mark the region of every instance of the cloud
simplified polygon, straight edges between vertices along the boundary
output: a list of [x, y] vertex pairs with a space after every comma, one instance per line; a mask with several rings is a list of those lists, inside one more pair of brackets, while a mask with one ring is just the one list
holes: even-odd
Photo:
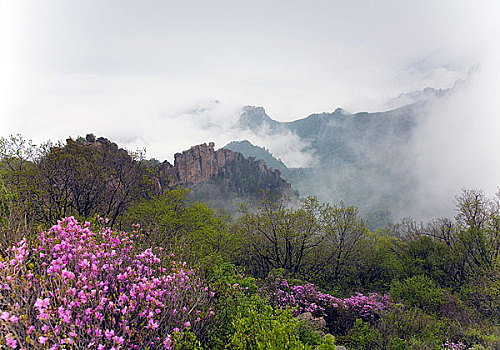
[[233, 101], [217, 101], [206, 96], [217, 96], [217, 85], [205, 86], [201, 84], [193, 86], [182, 81], [175, 82], [168, 77], [122, 76], [108, 76], [71, 74], [57, 77], [21, 77], [25, 86], [29, 85], [31, 89], [25, 89], [22, 95], [18, 95], [18, 101], [11, 115], [19, 115], [21, 118], [8, 118], [5, 125], [11, 134], [19, 132], [38, 143], [48, 140], [63, 140], [68, 137], [84, 136], [88, 133], [106, 137], [131, 150], [146, 148], [147, 156], [172, 162], [174, 154], [197, 144], [214, 141], [219, 148], [234, 140], [248, 139], [256, 144], [265, 146], [290, 166], [306, 166], [310, 164], [312, 157], [301, 150], [306, 146], [304, 142], [290, 132], [274, 135], [263, 129], [256, 133], [238, 130], [234, 127], [241, 113], [241, 103]]
[[485, 190], [489, 196], [493, 195], [500, 185], [500, 162], [498, 156], [500, 152], [500, 101], [497, 94], [500, 89], [500, 71], [498, 64], [500, 57], [497, 50], [486, 57], [464, 85], [449, 97], [436, 102], [420, 124], [416, 132], [415, 143], [416, 154], [415, 165], [420, 183], [418, 189], [417, 208], [414, 208], [416, 216], [426, 216], [453, 215], [453, 197], [459, 194], [462, 188], [473, 188]]

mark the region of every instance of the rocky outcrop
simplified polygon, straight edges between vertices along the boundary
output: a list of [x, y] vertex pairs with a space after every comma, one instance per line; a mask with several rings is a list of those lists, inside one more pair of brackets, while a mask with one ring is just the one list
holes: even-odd
[[321, 331], [325, 329], [326, 325], [326, 321], [325, 321], [324, 317], [314, 317], [311, 312], [305, 312], [299, 315], [296, 317], [300, 320], [305, 322], [310, 325], [313, 329], [317, 331]]
[[297, 197], [290, 184], [282, 178], [279, 170], [268, 168], [265, 163], [252, 157], [246, 158], [240, 153], [225, 149], [214, 150], [215, 144], [212, 142], [195, 146], [184, 152], [175, 154], [174, 166], [166, 161], [160, 166], [160, 178], [167, 179], [169, 187], [181, 186], [186, 187], [193, 187], [200, 184], [219, 184], [228, 187], [232, 190], [242, 194], [251, 194], [262, 190], [292, 198]]

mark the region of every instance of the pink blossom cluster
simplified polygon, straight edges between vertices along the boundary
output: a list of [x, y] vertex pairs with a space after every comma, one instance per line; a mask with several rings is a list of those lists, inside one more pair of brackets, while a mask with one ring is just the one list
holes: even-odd
[[469, 350], [473, 350], [476, 348], [472, 347], [468, 348], [467, 347], [464, 343], [460, 342], [459, 343], [455, 343], [451, 341], [447, 340], [441, 346], [441, 350], [465, 350], [465, 349]]
[[107, 227], [92, 233], [88, 221], [82, 226], [71, 216], [60, 221], [48, 231], [40, 233], [36, 241], [28, 249], [28, 243], [24, 240], [13, 246], [8, 252], [9, 256], [0, 263], [0, 348], [2, 343], [12, 349], [61, 349], [65, 348], [82, 349], [171, 349], [184, 330], [189, 329], [195, 333], [205, 328], [213, 312], [208, 306], [212, 295], [192, 270], [186, 268], [185, 263], [167, 259], [163, 261], [150, 249], [140, 252], [134, 250], [133, 234], [113, 231]]
[[296, 315], [306, 312], [310, 312], [317, 315], [324, 315], [327, 308], [332, 307], [337, 308], [342, 301], [342, 300], [334, 297], [329, 294], [325, 294], [318, 291], [314, 285], [310, 283], [304, 285], [292, 286], [289, 285], [287, 279], [276, 279], [271, 285], [267, 291], [270, 295], [272, 303], [276, 306], [281, 308], [294, 307], [293, 313]]
[[277, 278], [269, 287], [260, 290], [267, 293], [274, 305], [281, 308], [290, 307], [295, 307], [294, 312], [295, 315], [305, 312], [310, 312], [317, 315], [324, 315], [327, 308], [336, 308], [342, 305], [344, 309], [354, 311], [360, 317], [365, 319], [374, 318], [379, 311], [386, 309], [390, 306], [390, 300], [388, 296], [375, 293], [371, 293], [367, 296], [357, 292], [356, 295], [343, 299], [337, 298], [329, 294], [321, 293], [313, 284], [309, 283], [302, 285], [290, 286], [286, 279]]
[[381, 295], [377, 293], [369, 293], [368, 297], [361, 293], [356, 293], [356, 295], [350, 297], [343, 300], [344, 308], [349, 310], [353, 310], [362, 318], [366, 319], [373, 318], [377, 315], [378, 311], [386, 309], [390, 307], [390, 299], [388, 295]]

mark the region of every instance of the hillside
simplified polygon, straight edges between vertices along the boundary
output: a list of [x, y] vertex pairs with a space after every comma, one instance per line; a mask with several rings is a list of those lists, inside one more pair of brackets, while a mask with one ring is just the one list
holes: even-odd
[[359, 207], [365, 215], [378, 215], [382, 213], [395, 212], [412, 200], [412, 193], [417, 183], [413, 161], [415, 156], [412, 144], [415, 129], [419, 120], [425, 113], [431, 101], [420, 101], [410, 105], [384, 112], [370, 113], [364, 112], [352, 114], [340, 108], [331, 113], [312, 114], [305, 118], [289, 122], [277, 122], [267, 115], [262, 107], [245, 107], [236, 127], [243, 130], [249, 130], [257, 133], [267, 129], [275, 138], [290, 132], [298, 136], [306, 145], [302, 151], [313, 155], [315, 161], [312, 167], [306, 169], [289, 168], [282, 162], [274, 158], [270, 152], [246, 142], [232, 142], [225, 147], [240, 152], [245, 155], [255, 157], [280, 170], [283, 175], [302, 196], [313, 195], [324, 201], [337, 202], [341, 200]]

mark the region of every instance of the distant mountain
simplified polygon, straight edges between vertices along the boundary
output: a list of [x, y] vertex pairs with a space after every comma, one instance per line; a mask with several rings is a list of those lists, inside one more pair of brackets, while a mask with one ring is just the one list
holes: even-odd
[[245, 140], [243, 141], [235, 141], [231, 142], [224, 147], [224, 149], [228, 149], [237, 152], [241, 153], [248, 157], [252, 157], [258, 160], [264, 161], [266, 165], [272, 168], [280, 170], [283, 175], [286, 176], [285, 173], [292, 172], [281, 160], [274, 157], [269, 150], [252, 144], [249, 141]]
[[364, 112], [352, 114], [340, 108], [331, 113], [312, 114], [305, 118], [289, 122], [277, 122], [266, 114], [264, 108], [248, 106], [244, 108], [236, 128], [252, 131], [256, 134], [266, 132], [279, 138], [281, 134], [292, 133], [298, 136], [306, 145], [302, 151], [313, 155], [316, 161], [312, 167], [303, 169], [289, 168], [266, 150], [252, 145], [247, 141], [229, 143], [226, 147], [263, 161], [269, 166], [280, 170], [283, 175], [302, 196], [314, 195], [324, 201], [337, 202], [341, 200], [357, 206], [368, 216], [380, 217], [380, 213], [396, 212], [410, 202], [417, 182], [414, 165], [415, 154], [411, 146], [416, 125], [429, 108], [429, 101], [421, 101], [389, 111], [373, 113]]
[[422, 90], [414, 91], [407, 93], [402, 93], [396, 98], [390, 100], [385, 106], [389, 109], [393, 109], [408, 105], [417, 102], [425, 101], [437, 98], [441, 98], [450, 92], [450, 89], [438, 89], [427, 87]]

